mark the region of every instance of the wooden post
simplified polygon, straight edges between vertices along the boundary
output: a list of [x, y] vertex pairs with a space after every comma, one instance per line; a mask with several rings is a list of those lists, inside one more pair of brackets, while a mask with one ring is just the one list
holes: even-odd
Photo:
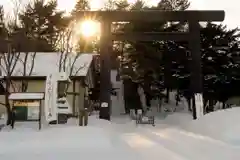
[[38, 102], [40, 102], [39, 105], [39, 130], [41, 130], [42, 125], [41, 124], [41, 119], [42, 121], [41, 116], [42, 116], [41, 105], [41, 101]]
[[[73, 94], [72, 108], [73, 115], [75, 115], [76, 109], [76, 94]], [[74, 78], [73, 83], [73, 93], [77, 92], [76, 91], [76, 81]]]
[[82, 96], [81, 98], [82, 94], [81, 92], [82, 90], [82, 86], [81, 81], [80, 79], [79, 86], [79, 102], [78, 106], [79, 104], [78, 109], [78, 114], [79, 126], [82, 126], [82, 121], [81, 114], [82, 104], [81, 106], [82, 100]]
[[82, 119], [78, 122], [80, 122], [79, 125], [82, 126], [87, 126], [88, 124], [88, 111], [86, 107], [85, 109], [80, 111], [80, 119]]
[[88, 109], [86, 107], [84, 111], [85, 111], [84, 114], [85, 112], [84, 117], [84, 126], [87, 126], [88, 124]]
[[83, 126], [83, 114], [84, 114], [82, 110], [80, 110], [79, 113], [79, 126]]
[[84, 95], [85, 91], [83, 83], [84, 79], [81, 79], [79, 85], [79, 101], [78, 112], [79, 126], [83, 126], [83, 122], [84, 108], [84, 100], [85, 102], [84, 97]]
[[[100, 111], [99, 118], [101, 119], [110, 120], [111, 94], [110, 95], [111, 89], [111, 77], [110, 73], [111, 69], [111, 58], [110, 60], [112, 49], [112, 40], [110, 39], [111, 29], [111, 22], [109, 21], [105, 21], [101, 23], [101, 29], [102, 29], [100, 45], [100, 68], [101, 66], [100, 75]], [[108, 104], [107, 107], [102, 107], [103, 102]]]
[[[189, 21], [189, 29], [190, 35], [189, 46], [191, 53], [191, 83], [191, 87], [190, 87], [193, 94], [193, 97], [194, 95], [198, 93], [202, 94], [203, 89], [202, 78], [202, 70], [201, 66], [202, 62], [201, 55], [201, 48], [200, 29], [200, 25], [198, 21], [199, 20], [191, 20], [193, 21]], [[194, 96], [193, 99], [194, 99], [193, 108], [193, 119], [197, 119], [197, 112], [196, 107], [195, 98]]]

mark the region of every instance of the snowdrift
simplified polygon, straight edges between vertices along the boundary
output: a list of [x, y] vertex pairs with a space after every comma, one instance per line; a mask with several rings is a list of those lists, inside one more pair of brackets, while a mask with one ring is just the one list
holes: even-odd
[[162, 121], [157, 121], [160, 123], [169, 124], [167, 125], [175, 126], [179, 126], [179, 127], [193, 120], [191, 113], [179, 113], [175, 112], [175, 113], [170, 114], [166, 116], [166, 118]]
[[192, 132], [212, 137], [213, 138], [220, 140], [236, 145], [240, 145], [240, 108], [230, 108], [232, 109], [221, 110], [207, 114], [199, 119], [191, 122], [185, 125], [184, 128], [185, 129]]

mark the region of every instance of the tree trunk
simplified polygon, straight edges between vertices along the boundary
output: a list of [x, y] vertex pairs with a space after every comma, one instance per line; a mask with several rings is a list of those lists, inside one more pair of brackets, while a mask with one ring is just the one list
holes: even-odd
[[76, 82], [77, 81], [73, 80], [73, 94], [74, 92], [73, 96], [72, 107], [72, 111], [73, 115], [75, 115], [76, 105], [76, 94], [75, 96], [76, 88]]
[[27, 92], [28, 84], [28, 82], [24, 80], [23, 79], [21, 86], [21, 91], [23, 92]]
[[192, 109], [193, 119], [196, 120], [197, 118], [197, 114], [196, 105], [195, 96], [193, 96], [192, 101]]
[[209, 104], [206, 108], [206, 113], [209, 113], [214, 111], [214, 102], [211, 98], [209, 101]]
[[162, 112], [162, 97], [158, 97], [158, 106], [157, 110], [158, 112]]
[[139, 94], [138, 93], [138, 84], [137, 84], [133, 82], [131, 81], [133, 80], [127, 79], [129, 80], [124, 80], [124, 94], [125, 106], [126, 112], [129, 112], [130, 109], [136, 109], [134, 110], [141, 109], [142, 109], [142, 106]]
[[10, 104], [8, 103], [6, 103], [7, 116], [7, 120], [6, 125], [10, 125], [11, 123], [11, 119], [12, 121], [11, 116], [11, 111]]
[[221, 108], [226, 109], [226, 105], [225, 102], [221, 102], [223, 103], [223, 107]]
[[187, 98], [188, 108], [189, 111], [192, 112], [192, 107], [191, 104], [192, 106], [191, 102], [191, 98]]
[[165, 103], [169, 103], [169, 99], [170, 95], [169, 97], [170, 93], [170, 88], [168, 86], [167, 91], [165, 101]]
[[176, 106], [178, 106], [180, 101], [180, 94], [179, 89], [177, 89], [176, 100]]
[[151, 102], [152, 98], [150, 94], [149, 93], [145, 93], [145, 96], [147, 109], [148, 111], [151, 107]]

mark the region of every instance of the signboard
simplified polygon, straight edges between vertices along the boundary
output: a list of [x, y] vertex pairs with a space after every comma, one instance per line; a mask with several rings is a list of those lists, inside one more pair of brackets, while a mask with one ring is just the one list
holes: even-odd
[[39, 119], [39, 115], [40, 101], [32, 100], [33, 101], [25, 100], [26, 101], [18, 100], [20, 101], [15, 101], [13, 102], [13, 106], [16, 111], [16, 119], [19, 120], [24, 120], [22, 121], [29, 120], [37, 120]]
[[22, 106], [31, 107], [39, 107], [40, 103], [39, 101], [14, 101], [13, 104], [13, 106], [18, 107]]
[[101, 104], [102, 109], [103, 108], [107, 108], [108, 107], [108, 103], [104, 102]]
[[39, 119], [39, 107], [37, 106], [38, 107], [35, 106], [33, 107], [28, 107], [28, 111], [27, 114], [28, 120], [35, 120]]
[[145, 116], [143, 118], [142, 116], [142, 121], [145, 122], [149, 121], [149, 118]]
[[45, 117], [47, 122], [53, 121], [57, 120], [57, 89], [57, 83], [56, 78], [53, 74], [49, 74], [51, 75], [47, 76], [45, 92], [45, 102], [44, 106], [45, 112]]
[[12, 105], [12, 109], [15, 113], [15, 120], [18, 121], [38, 121], [39, 129], [40, 130], [42, 125], [41, 124], [42, 109], [41, 108], [41, 100], [45, 99], [44, 98], [44, 93], [37, 93], [21, 92], [19, 93], [11, 93], [9, 96], [9, 100], [12, 100], [13, 104]]

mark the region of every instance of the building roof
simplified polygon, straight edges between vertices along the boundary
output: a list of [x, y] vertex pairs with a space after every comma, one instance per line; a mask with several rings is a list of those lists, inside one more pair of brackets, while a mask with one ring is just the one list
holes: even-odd
[[[34, 53], [29, 53], [27, 60], [26, 71], [26, 72], [25, 76], [36, 77], [44, 77], [52, 73], [60, 72], [59, 71], [59, 65], [61, 54], [62, 53], [53, 52], [49, 53], [45, 52], [37, 52], [34, 62], [33, 60], [32, 61]], [[66, 60], [66, 65], [69, 71], [72, 66], [72, 69], [73, 67], [71, 76], [81, 77], [87, 75], [88, 71], [93, 59], [94, 54], [86, 54], [88, 53], [77, 55], [72, 53], [68, 53]], [[18, 60], [17, 61], [16, 66], [14, 68], [13, 72], [10, 76], [16, 77], [20, 77], [24, 76], [24, 58], [26, 54], [27, 53], [20, 53], [20, 58], [17, 60], [16, 55], [13, 57], [14, 61]], [[10, 65], [6, 65], [4, 58], [4, 56], [6, 60], [7, 55], [4, 55], [2, 59], [1, 60], [1, 64], [2, 76], [6, 76], [7, 71], [6, 68]], [[34, 66], [31, 75], [30, 72], [32, 64], [33, 62]], [[13, 68], [13, 65], [10, 67]], [[63, 57], [65, 57], [65, 53]]]
[[10, 100], [40, 100], [44, 99], [44, 93], [11, 93], [9, 97]]

